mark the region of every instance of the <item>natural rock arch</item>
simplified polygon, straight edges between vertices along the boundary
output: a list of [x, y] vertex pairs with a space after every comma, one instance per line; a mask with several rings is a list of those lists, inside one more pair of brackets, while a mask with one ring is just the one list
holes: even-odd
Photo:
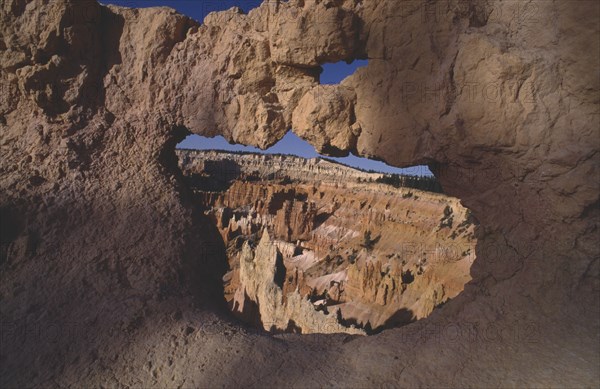
[[[1, 305], [8, 342], [3, 346], [2, 383], [11, 386], [119, 383], [139, 385], [137, 370], [148, 369], [140, 385], [195, 385], [240, 382], [249, 385], [383, 384], [420, 385], [598, 385], [598, 185], [598, 53], [599, 11], [597, 2], [502, 2], [498, 1], [364, 2], [356, 0], [268, 2], [245, 16], [233, 10], [208, 15], [202, 26], [166, 8], [127, 10], [86, 1], [8, 1], [2, 6], [3, 34], [0, 117], [2, 151], [0, 207], [18, 225], [2, 244]], [[472, 281], [460, 296], [422, 322], [369, 338], [317, 337], [320, 355], [306, 355], [306, 341], [290, 336], [284, 345], [229, 324], [206, 309], [193, 309], [183, 283], [199, 260], [215, 256], [206, 248], [212, 233], [192, 211], [166, 153], [182, 135], [182, 127], [203, 135], [221, 134], [234, 142], [265, 147], [279, 140], [290, 127], [321, 151], [340, 155], [352, 151], [399, 166], [428, 163], [448, 193], [461, 198], [482, 223]], [[317, 86], [319, 63], [369, 57], [369, 64], [339, 86]], [[71, 332], [50, 343], [50, 324]], [[166, 354], [178, 361], [174, 365], [160, 360]], [[212, 361], [202, 369], [195, 363], [202, 358]], [[91, 363], [84, 379], [79, 368]], [[122, 358], [114, 351], [128, 345]], [[255, 369], [241, 368], [251, 360]]]

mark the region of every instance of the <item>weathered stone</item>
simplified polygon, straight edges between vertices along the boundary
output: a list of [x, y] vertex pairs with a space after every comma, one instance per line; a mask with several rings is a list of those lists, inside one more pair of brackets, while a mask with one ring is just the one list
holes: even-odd
[[[0, 215], [2, 230], [0, 287], [3, 337], [0, 380], [3, 386], [304, 386], [598, 386], [599, 249], [598, 242], [598, 123], [599, 5], [597, 1], [360, 1], [354, 0], [267, 2], [246, 16], [235, 10], [209, 15], [201, 26], [167, 8], [130, 10], [84, 1], [7, 0], [1, 4], [0, 133]], [[325, 117], [335, 112], [326, 108], [315, 111], [313, 127], [326, 130], [302, 133], [317, 149], [339, 153], [354, 150], [398, 166], [429, 163], [447, 193], [460, 198], [481, 222], [472, 279], [463, 293], [428, 318], [398, 330], [344, 342], [344, 336], [319, 336], [317, 342], [293, 337], [283, 342], [245, 332], [187, 298], [189, 288], [208, 301], [210, 278], [196, 278], [215, 271], [219, 235], [194, 214], [176, 169], [172, 147], [190, 131], [210, 136], [223, 134], [228, 140], [265, 147], [279, 140], [292, 125], [293, 111], [313, 112], [303, 96], [318, 92], [319, 63], [369, 57], [369, 64], [338, 87], [354, 96], [354, 123]]]

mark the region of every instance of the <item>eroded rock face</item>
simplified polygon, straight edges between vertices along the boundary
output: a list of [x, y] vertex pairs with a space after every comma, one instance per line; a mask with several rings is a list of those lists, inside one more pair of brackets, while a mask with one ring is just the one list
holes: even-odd
[[378, 180], [383, 174], [356, 170], [324, 158], [307, 159], [289, 155], [283, 155], [244, 153], [232, 153], [216, 150], [176, 150], [180, 167], [185, 176], [192, 176], [196, 174], [203, 174], [211, 176], [224, 182], [233, 181], [242, 177], [249, 182], [253, 179], [282, 179], [286, 177], [292, 180], [298, 180], [308, 182], [314, 182], [322, 180], [333, 182]]
[[[209, 15], [202, 26], [166, 8], [130, 10], [83, 1], [7, 1], [1, 5], [0, 206], [2, 225], [0, 294], [3, 332], [1, 379], [3, 386], [79, 385], [198, 386], [239, 383], [249, 386], [288, 384], [300, 386], [385, 384], [457, 386], [598, 386], [598, 210], [598, 72], [599, 6], [596, 1], [563, 2], [463, 1], [407, 2], [315, 1], [268, 2], [245, 16], [234, 10]], [[264, 147], [277, 141], [291, 126], [323, 152], [340, 155], [353, 151], [401, 166], [429, 163], [448, 193], [461, 199], [481, 222], [472, 279], [463, 293], [423, 322], [368, 338], [343, 342], [343, 337], [322, 337], [316, 342], [291, 338], [284, 343], [242, 331], [189, 301], [186, 285], [209, 285], [193, 276], [212, 273], [216, 234], [195, 214], [178, 177], [172, 148], [188, 131]], [[369, 57], [369, 65], [335, 87], [318, 87], [319, 63]], [[253, 369], [241, 368], [252, 361]]]
[[321, 158], [306, 159], [292, 156], [229, 153], [216, 151], [177, 150], [180, 166], [198, 202], [197, 207], [209, 216], [219, 231], [227, 248], [229, 271], [224, 277], [224, 293], [231, 311], [243, 320], [269, 331], [311, 333], [357, 332], [356, 326], [368, 334], [408, 323], [429, 316], [434, 308], [457, 296], [470, 279], [469, 270], [475, 256], [474, 228], [477, 222], [456, 198], [422, 190], [436, 186], [433, 177], [401, 176], [396, 187], [386, 183], [385, 174], [364, 172]]
[[[351, 326], [347, 327], [339, 323], [335, 314], [326, 314], [316, 310], [311, 302], [299, 293], [284, 293], [283, 284], [286, 278], [286, 274], [283, 265], [282, 255], [265, 230], [257, 246], [253, 251], [247, 242], [243, 248], [239, 260], [239, 286], [234, 293], [232, 308], [234, 312], [242, 314], [249, 310], [244, 306], [250, 304], [255, 305], [258, 313], [254, 315], [265, 330], [274, 331], [287, 331], [303, 333], [339, 333], [360, 334], [364, 332]], [[281, 273], [282, 280], [277, 280], [279, 271]]]

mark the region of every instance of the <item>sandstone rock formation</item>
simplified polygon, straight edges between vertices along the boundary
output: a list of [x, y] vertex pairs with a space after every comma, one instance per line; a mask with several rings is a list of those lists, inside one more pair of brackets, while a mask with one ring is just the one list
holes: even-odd
[[[352, 334], [362, 334], [360, 330], [343, 326], [338, 321], [336, 315], [332, 314], [327, 315], [316, 310], [310, 302], [298, 293], [284, 293], [282, 286], [276, 283], [276, 273], [283, 264], [277, 266], [276, 262], [281, 255], [265, 230], [256, 250], [252, 250], [246, 242], [240, 257], [239, 281], [241, 288], [237, 290], [234, 299], [234, 311], [244, 312], [245, 304], [256, 303], [261, 324], [266, 330], [277, 331], [290, 331], [304, 333], [316, 332], [321, 333], [329, 333], [344, 332]], [[283, 272], [283, 278], [282, 282], [286, 279]]]
[[[1, 227], [0, 310], [2, 317], [0, 384], [7, 387], [42, 386], [334, 386], [599, 386], [599, 293], [598, 200], [599, 5], [597, 1], [404, 1], [315, 0], [269, 1], [245, 16], [235, 9], [209, 15], [201, 25], [167, 8], [131, 10], [78, 0], [6, 0], [0, 7], [0, 148], [0, 213]], [[352, 151], [399, 166], [429, 164], [448, 194], [460, 198], [480, 222], [475, 262], [465, 291], [424, 320], [371, 337], [285, 335], [277, 339], [247, 330], [219, 315], [209, 303], [224, 250], [217, 233], [193, 208], [172, 148], [189, 132], [211, 136], [221, 134], [232, 141], [265, 147], [279, 140], [290, 127], [321, 151], [337, 156]], [[319, 64], [367, 57], [370, 64], [335, 87], [318, 86]]]
[[[225, 276], [225, 296], [232, 311], [244, 320], [269, 330], [307, 333], [356, 332], [353, 323], [370, 333], [426, 317], [438, 306], [459, 294], [470, 279], [469, 270], [474, 258], [475, 242], [473, 232], [476, 221], [457, 199], [408, 187], [395, 187], [377, 182], [384, 174], [363, 172], [340, 164], [320, 159], [305, 159], [297, 157], [203, 151], [177, 150], [180, 166], [197, 198], [198, 205], [213, 221], [226, 244], [230, 271]], [[409, 185], [426, 187], [434, 179], [425, 177], [401, 177]], [[328, 315], [315, 313], [308, 298]], [[259, 240], [261, 244], [254, 250], [245, 244]], [[261, 231], [270, 231], [271, 238], [260, 237]], [[274, 279], [279, 274], [279, 285]]]
[[185, 175], [204, 173], [223, 180], [236, 180], [243, 174], [247, 180], [252, 176], [263, 179], [270, 177], [275, 178], [283, 178], [287, 176], [291, 179], [312, 182], [320, 180], [326, 180], [332, 182], [339, 182], [365, 180], [375, 180], [384, 174], [373, 172], [366, 172], [348, 167], [325, 159], [319, 158], [306, 159], [289, 155], [281, 155], [245, 153], [232, 153], [214, 150], [178, 150], [176, 151], [179, 161], [179, 165]]

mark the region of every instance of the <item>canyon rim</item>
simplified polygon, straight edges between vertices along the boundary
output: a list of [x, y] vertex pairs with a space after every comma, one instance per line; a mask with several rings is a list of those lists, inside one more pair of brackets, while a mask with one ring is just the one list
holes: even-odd
[[[599, 88], [600, 4], [595, 1], [405, 1], [315, 0], [267, 1], [246, 15], [235, 9], [209, 14], [201, 24], [166, 7], [130, 9], [81, 0], [5, 0], [0, 7], [0, 150], [0, 312], [1, 316], [0, 383], [3, 387], [126, 387], [293, 386], [596, 387], [600, 384], [599, 325]], [[322, 153], [339, 157], [351, 152], [401, 167], [428, 164], [447, 194], [458, 198], [477, 218], [475, 258], [465, 290], [424, 319], [371, 336], [340, 334], [266, 334], [244, 326], [224, 314], [217, 298], [226, 253], [218, 231], [196, 207], [179, 167], [174, 147], [188, 134], [221, 135], [233, 142], [267, 148], [291, 129]], [[322, 63], [369, 59], [369, 63], [338, 85], [320, 85], [318, 77]]]

